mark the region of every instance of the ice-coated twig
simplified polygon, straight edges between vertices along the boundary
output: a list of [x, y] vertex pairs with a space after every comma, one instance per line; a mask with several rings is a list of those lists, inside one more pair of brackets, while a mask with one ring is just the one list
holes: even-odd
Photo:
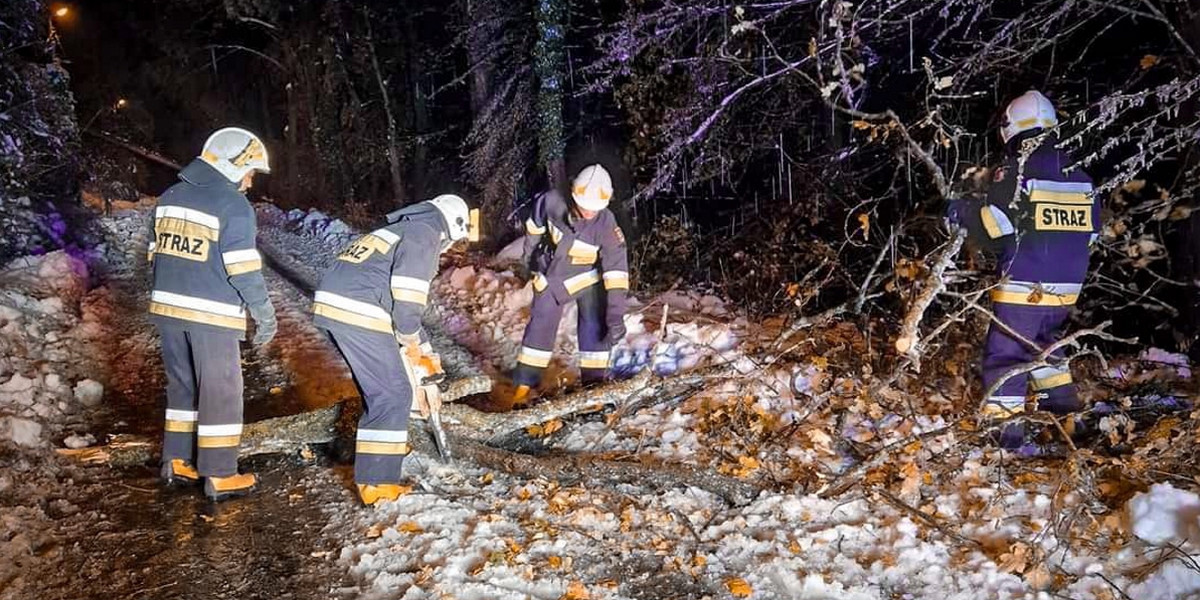
[[945, 272], [954, 262], [966, 239], [966, 229], [956, 228], [952, 233], [952, 237], [942, 252], [934, 262], [920, 292], [911, 305], [903, 321], [900, 334], [895, 343], [896, 350], [910, 361], [916, 371], [920, 372], [920, 357], [922, 348], [919, 327], [926, 311], [940, 292], [946, 288]]

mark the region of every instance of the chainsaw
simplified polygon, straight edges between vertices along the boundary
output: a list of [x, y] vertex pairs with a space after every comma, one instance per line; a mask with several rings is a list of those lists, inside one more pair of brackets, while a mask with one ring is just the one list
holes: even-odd
[[[447, 437], [440, 418], [441, 396], [439, 385], [445, 378], [445, 374], [441, 367], [440, 359], [435, 356], [423, 355], [413, 366], [413, 372], [418, 382], [416, 393], [424, 397], [424, 402], [430, 411], [427, 419], [418, 412], [413, 414], [416, 418], [425, 420], [430, 434], [433, 439], [443, 461], [449, 461], [452, 457]], [[415, 403], [419, 398], [414, 398]]]

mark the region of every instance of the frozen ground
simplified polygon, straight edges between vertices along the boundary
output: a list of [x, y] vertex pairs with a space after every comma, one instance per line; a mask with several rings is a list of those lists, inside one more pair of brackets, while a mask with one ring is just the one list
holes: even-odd
[[[1166, 416], [1142, 435], [1122, 409], [1129, 402], [1109, 392], [1102, 436], [1140, 444], [1133, 453], [1108, 455], [1084, 448], [1066, 458], [1017, 461], [982, 444], [967, 415], [968, 391], [933, 376], [882, 383], [866, 358], [879, 342], [848, 322], [816, 329], [786, 343], [804, 349], [785, 353], [776, 342], [777, 323], [751, 323], [714, 297], [685, 292], [642, 298], [627, 319], [630, 334], [615, 352], [621, 373], [712, 372], [710, 385], [635, 411], [568, 419], [529, 430], [529, 442], [547, 453], [592, 453], [610, 459], [650, 459], [695, 464], [753, 483], [767, 491], [742, 507], [685, 485], [662, 493], [631, 485], [586, 488], [413, 456], [406, 469], [414, 489], [394, 504], [364, 510], [353, 501], [344, 463], [286, 458], [249, 463], [266, 476], [255, 498], [209, 508], [192, 493], [158, 491], [152, 467], [120, 471], [78, 465], [51, 452], [101, 441], [117, 430], [153, 435], [161, 408], [162, 380], [154, 336], [144, 321], [145, 272], [136, 259], [144, 247], [140, 214], [128, 211], [105, 221], [111, 246], [89, 256], [55, 254], [10, 265], [0, 283], [0, 441], [0, 598], [303, 598], [456, 599], [754, 598], [805, 599], [979, 598], [1180, 599], [1200, 597], [1200, 506], [1190, 474], [1160, 459], [1178, 438], [1194, 441], [1195, 420], [1185, 413]], [[270, 270], [267, 277], [280, 317], [280, 343], [247, 353], [249, 408], [262, 416], [317, 407], [354, 394], [344, 368], [306, 318], [307, 300], [289, 281]], [[531, 299], [530, 289], [497, 259], [449, 256], [435, 285], [437, 318], [498, 379], [511, 367]], [[261, 236], [277, 267], [313, 278], [354, 231], [335, 219], [261, 205]], [[1114, 363], [1110, 378], [1137, 386], [1190, 377], [1175, 357], [1150, 351], [1138, 361]], [[565, 317], [548, 395], [574, 387], [571, 310]], [[968, 367], [949, 359], [945, 371], [964, 373]]]

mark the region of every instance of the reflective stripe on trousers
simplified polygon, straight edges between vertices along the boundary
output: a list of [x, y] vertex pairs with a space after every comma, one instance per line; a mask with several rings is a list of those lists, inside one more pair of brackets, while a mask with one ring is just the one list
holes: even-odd
[[164, 424], [163, 461], [179, 457], [195, 464], [201, 476], [229, 476], [237, 473], [237, 460], [243, 413], [243, 382], [240, 361], [239, 339], [237, 334], [209, 332], [191, 332], [169, 327], [160, 327], [162, 354], [167, 377], [167, 407]]
[[[1079, 410], [1080, 406], [1068, 370], [1062, 365], [1012, 377], [1001, 384], [989, 401], [989, 412], [1015, 413], [1024, 410], [1024, 399], [1032, 392], [1036, 393], [1040, 409], [1062, 414]], [[1041, 348], [1048, 347], [1059, 339], [1062, 326], [1069, 314], [1069, 306], [1037, 306], [997, 303], [992, 306], [996, 317], [1014, 331]], [[1031, 362], [1039, 352], [1009, 334], [997, 324], [992, 323], [987, 335], [983, 361], [983, 386], [988, 389], [1013, 367]], [[1063, 354], [1057, 351], [1052, 358], [1062, 360]]]
[[363, 400], [363, 413], [359, 420], [356, 437], [355, 482], [362, 484], [395, 484], [400, 482], [401, 467], [405, 456], [409, 453], [408, 434], [408, 422], [414, 396], [413, 373], [398, 344], [393, 336], [351, 327], [328, 329], [331, 339], [351, 369], [353, 379]]
[[[540, 383], [544, 370], [549, 364], [554, 348], [559, 326], [565, 306], [557, 303], [552, 294], [543, 292], [535, 295], [513, 378], [515, 384], [535, 387]], [[594, 285], [584, 289], [575, 297], [578, 315], [578, 345], [580, 353], [580, 369], [581, 379], [592, 381], [607, 377], [609, 365], [606, 359], [610, 349], [606, 341], [606, 296], [602, 286]]]

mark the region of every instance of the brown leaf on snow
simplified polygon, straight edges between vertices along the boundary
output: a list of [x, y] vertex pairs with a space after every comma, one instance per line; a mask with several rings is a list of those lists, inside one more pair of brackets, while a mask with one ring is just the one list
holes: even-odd
[[404, 533], [421, 533], [425, 531], [419, 524], [414, 521], [405, 521], [398, 526], [397, 530]]
[[725, 580], [725, 584], [731, 594], [737, 597], [748, 597], [753, 593], [753, 589], [748, 582], [741, 578], [732, 577]]
[[547, 560], [550, 567], [554, 569], [559, 569], [562, 567], [563, 561], [560, 556], [549, 556]]
[[560, 598], [560, 600], [590, 600], [590, 595], [587, 589], [581, 581], [572, 581], [568, 586], [567, 590]]
[[544, 423], [531, 425], [526, 428], [526, 432], [530, 437], [539, 438], [548, 436], [563, 428], [563, 421], [560, 419], [554, 419]]
[[1030, 557], [1030, 549], [1028, 545], [1022, 542], [1017, 542], [1011, 546], [1008, 552], [1001, 554], [1000, 559], [999, 570], [1003, 572], [1014, 573], [1021, 573], [1025, 571]]
[[1053, 577], [1047, 568], [1040, 564], [1025, 572], [1024, 576], [1026, 580], [1034, 589], [1041, 590], [1048, 589], [1053, 582]]
[[374, 539], [380, 537], [384, 528], [384, 527], [379, 524], [372, 524], [365, 533], [365, 537], [369, 539]]

